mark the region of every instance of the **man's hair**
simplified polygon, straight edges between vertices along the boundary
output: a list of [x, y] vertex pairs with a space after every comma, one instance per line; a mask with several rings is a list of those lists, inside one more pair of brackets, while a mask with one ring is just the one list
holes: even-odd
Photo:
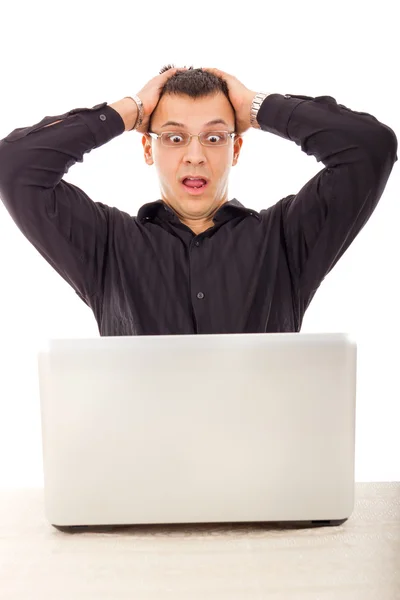
[[[201, 98], [209, 96], [213, 96], [219, 93], [223, 93], [227, 98], [234, 112], [234, 108], [230, 100], [229, 95], [228, 86], [225, 80], [201, 68], [195, 69], [189, 66], [187, 71], [179, 71], [168, 79], [161, 90], [159, 100], [166, 94], [175, 95], [185, 95], [194, 98]], [[166, 65], [160, 70], [160, 74], [176, 67], [174, 65]], [[150, 116], [148, 130], [151, 131], [152, 121], [152, 116]], [[236, 120], [236, 113], [235, 116], [235, 132], [237, 127]]]

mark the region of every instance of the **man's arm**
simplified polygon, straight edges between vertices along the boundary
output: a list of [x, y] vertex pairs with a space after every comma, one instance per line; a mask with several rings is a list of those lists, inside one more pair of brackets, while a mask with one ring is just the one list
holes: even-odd
[[282, 215], [285, 240], [291, 272], [296, 285], [299, 314], [303, 314], [320, 284], [352, 242], [371, 216], [384, 190], [394, 164], [397, 160], [397, 138], [393, 131], [370, 114], [353, 111], [337, 102], [330, 96], [315, 97], [272, 94], [265, 99], [258, 112], [257, 119], [262, 129], [294, 142], [307, 154], [314, 156], [326, 166], [297, 193], [281, 200]]
[[16, 129], [0, 141], [0, 197], [10, 215], [23, 234], [46, 260], [75, 290], [86, 303], [89, 297], [99, 291], [106, 252], [110, 208], [89, 198], [80, 188], [61, 179], [76, 162], [83, 162], [84, 154], [106, 143], [126, 130], [132, 128], [136, 118], [137, 108], [133, 100], [128, 98], [108, 106], [106, 102], [91, 108], [76, 108], [62, 115], [47, 117], [32, 126]]
[[[137, 105], [133, 99], [129, 97], [128, 97], [109, 105], [112, 108], [120, 115], [124, 122], [125, 127], [125, 131], [131, 131], [136, 122], [138, 112]], [[58, 123], [63, 120], [61, 119], [54, 122], [44, 126], [45, 127], [49, 127]]]

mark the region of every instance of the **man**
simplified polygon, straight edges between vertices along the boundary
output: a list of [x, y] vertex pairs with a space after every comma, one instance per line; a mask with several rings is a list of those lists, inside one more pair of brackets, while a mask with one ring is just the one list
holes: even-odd
[[[303, 316], [316, 290], [368, 220], [379, 201], [397, 157], [397, 138], [392, 130], [367, 113], [353, 111], [328, 96], [316, 97], [255, 93], [232, 76], [216, 69], [178, 69], [167, 66], [134, 97], [127, 97], [109, 106], [106, 102], [90, 108], [76, 108], [65, 114], [46, 118], [30, 127], [16, 129], [0, 142], [0, 197], [22, 233], [93, 311], [101, 335], [150, 335], [276, 332], [300, 331]], [[259, 212], [243, 206], [237, 199], [227, 200], [228, 180], [231, 167], [237, 164], [243, 141], [242, 134], [252, 126], [294, 142], [326, 166], [298, 192]], [[135, 217], [91, 199], [79, 188], [62, 180], [63, 175], [89, 151], [134, 128], [142, 134], [145, 162], [156, 167], [162, 199], [143, 205]]]

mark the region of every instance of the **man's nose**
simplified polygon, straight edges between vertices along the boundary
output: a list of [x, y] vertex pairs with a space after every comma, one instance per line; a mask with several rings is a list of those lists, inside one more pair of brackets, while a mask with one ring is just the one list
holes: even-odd
[[204, 147], [200, 142], [198, 137], [197, 136], [193, 136], [190, 141], [188, 145], [186, 147], [186, 156], [192, 158], [194, 157], [197, 158], [201, 157], [204, 158]]

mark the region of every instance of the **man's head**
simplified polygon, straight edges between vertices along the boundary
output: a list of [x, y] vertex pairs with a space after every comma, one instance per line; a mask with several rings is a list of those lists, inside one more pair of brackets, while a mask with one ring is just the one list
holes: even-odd
[[[234, 133], [236, 129], [235, 112], [229, 98], [228, 87], [224, 80], [206, 71], [189, 68], [189, 70], [179, 72], [168, 80], [161, 91], [159, 101], [150, 118], [148, 131], [157, 134], [169, 133], [166, 146], [160, 138], [155, 139], [146, 133], [142, 139], [145, 159], [148, 165], [155, 165], [159, 180], [162, 199], [176, 212], [181, 221], [194, 229], [203, 230], [212, 224], [213, 215], [228, 198], [228, 179], [231, 167], [236, 165], [243, 141], [242, 137], [235, 135], [222, 136], [214, 135], [218, 132]], [[182, 183], [182, 179], [187, 176], [207, 177], [208, 183], [205, 188], [195, 195]], [[182, 145], [183, 138], [176, 134], [199, 134], [206, 131], [205, 139], [210, 145], [202, 145], [198, 137], [192, 137], [187, 145]], [[224, 121], [208, 125], [208, 123], [217, 119]], [[161, 72], [168, 70], [172, 66], [166, 66]], [[174, 126], [170, 121], [182, 124]], [[220, 145], [221, 140], [227, 141], [224, 145]]]

